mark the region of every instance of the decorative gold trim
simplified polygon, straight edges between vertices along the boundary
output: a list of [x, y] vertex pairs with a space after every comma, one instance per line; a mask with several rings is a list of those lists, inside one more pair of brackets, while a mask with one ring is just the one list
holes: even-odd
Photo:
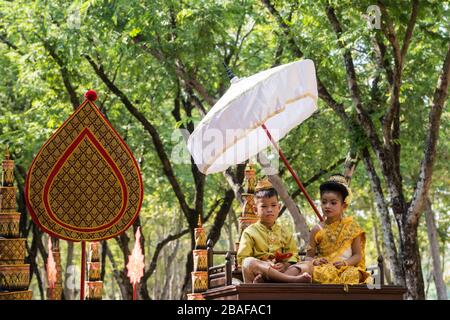
[[194, 271], [207, 271], [208, 269], [208, 265], [207, 250], [193, 250], [193, 257]]
[[200, 293], [204, 292], [208, 290], [208, 275], [207, 271], [195, 271], [191, 273], [192, 281], [192, 288], [193, 292], [191, 293]]
[[12, 238], [16, 238], [19, 237], [19, 233], [20, 213], [14, 212], [9, 212], [7, 213], [0, 213], [0, 237]]
[[0, 265], [23, 264], [25, 257], [25, 244], [26, 238], [19, 238], [17, 239], [0, 239]]
[[30, 268], [29, 264], [23, 264], [19, 265], [0, 265], [0, 289], [13, 291], [14, 290], [23, 290], [28, 288], [30, 280]]
[[0, 300], [31, 300], [32, 298], [32, 291], [30, 290], [25, 290], [27, 291], [6, 292], [0, 292]]
[[86, 284], [86, 294], [85, 296], [86, 300], [102, 300], [103, 286], [103, 282], [101, 281], [87, 281]]

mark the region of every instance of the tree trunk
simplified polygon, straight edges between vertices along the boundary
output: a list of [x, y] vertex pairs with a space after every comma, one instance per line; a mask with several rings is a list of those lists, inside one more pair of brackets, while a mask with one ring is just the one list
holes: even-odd
[[165, 300], [169, 299], [170, 295], [170, 287], [173, 281], [174, 277], [174, 267], [173, 263], [175, 260], [176, 256], [178, 252], [179, 244], [179, 240], [177, 240], [174, 247], [171, 251], [172, 251], [170, 255], [168, 256], [166, 261], [165, 276], [165, 281], [161, 296], [161, 300]]
[[130, 300], [132, 296], [132, 287], [126, 276], [126, 273], [124, 269], [120, 270], [119, 269], [116, 263], [113, 255], [107, 244], [106, 247], [106, 253], [111, 263], [111, 266], [113, 270], [114, 279], [116, 280], [120, 290], [122, 297], [123, 300]]
[[391, 221], [390, 219], [389, 212], [382, 189], [381, 182], [375, 170], [369, 151], [365, 148], [362, 152], [363, 161], [367, 172], [368, 171], [371, 188], [375, 196], [376, 207], [381, 221], [381, 228], [384, 246], [386, 253], [386, 259], [388, 260], [390, 268], [389, 268], [392, 272], [392, 279], [394, 284], [398, 284], [405, 285], [403, 271], [398, 256], [394, 238], [392, 231]]
[[[180, 300], [184, 300], [187, 299], [187, 296], [189, 288], [192, 287], [191, 282], [191, 273], [193, 269], [193, 258], [192, 251], [191, 251], [187, 253], [187, 257], [185, 269], [186, 271], [181, 292]], [[193, 230], [191, 230], [191, 248], [195, 248], [195, 240], [193, 232]]]
[[228, 245], [228, 249], [229, 251], [233, 251], [234, 249], [234, 244], [237, 240], [233, 238], [233, 213], [234, 213], [232, 208], [230, 208], [230, 210], [227, 215], [228, 222], [225, 225], [226, 231], [227, 229]]
[[73, 265], [74, 247], [74, 243], [69, 241], [66, 243], [68, 244], [67, 248], [66, 257], [66, 265], [64, 279], [65, 279], [64, 284], [64, 295], [66, 300], [74, 300], [78, 293], [76, 289], [76, 281], [74, 277], [75, 275], [74, 271], [76, 267]]
[[373, 214], [373, 210], [371, 216], [372, 216], [373, 224], [374, 240], [376, 245], [377, 255], [380, 256], [382, 255], [382, 250], [379, 242], [378, 227], [377, 227], [375, 214]]
[[419, 245], [417, 235], [417, 226], [408, 226], [403, 235], [403, 245], [404, 249], [402, 253], [402, 260], [404, 265], [405, 275], [405, 280], [407, 291], [407, 299], [412, 300], [425, 300], [424, 286], [424, 282], [422, 270], [421, 265], [421, 259], [419, 249]]
[[[372, 211], [371, 217], [373, 222], [374, 240], [376, 244], [377, 253], [378, 257], [381, 256], [385, 257], [384, 256], [386, 251], [386, 247], [384, 242], [379, 239], [380, 238], [379, 233], [379, 228], [377, 224], [377, 219], [375, 213], [375, 209], [372, 204], [372, 206], [371, 213]], [[393, 284], [391, 275], [392, 271], [390, 267], [390, 265], [385, 263], [387, 261], [383, 261], [384, 270], [385, 282], [388, 284]]]
[[[223, 199], [223, 202], [220, 207], [214, 218], [214, 221], [207, 235], [208, 239], [213, 241], [214, 244], [219, 240], [222, 228], [225, 222], [227, 216], [230, 211], [235, 195], [232, 189], [227, 190]], [[195, 246], [195, 240], [192, 247], [193, 250]]]
[[433, 267], [432, 269], [433, 271], [434, 281], [436, 286], [437, 296], [439, 300], [448, 300], [447, 294], [446, 285], [443, 278], [443, 273], [441, 267], [439, 249], [439, 245], [436, 225], [435, 218], [430, 199], [427, 199], [425, 213], [427, 228], [428, 237], [429, 241]]
[[41, 298], [41, 300], [45, 300], [44, 287], [43, 281], [40, 273], [39, 268], [37, 261], [38, 247], [38, 239], [41, 235], [40, 231], [37, 228], [33, 223], [31, 226], [33, 234], [33, 237], [30, 249], [28, 250], [28, 254], [25, 259], [25, 263], [30, 264], [30, 283], [34, 274], [36, 277], [37, 282]]

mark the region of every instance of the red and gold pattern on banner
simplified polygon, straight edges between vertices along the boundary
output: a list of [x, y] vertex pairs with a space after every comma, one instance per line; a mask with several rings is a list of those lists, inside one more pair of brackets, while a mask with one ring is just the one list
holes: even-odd
[[42, 147], [32, 163], [28, 173], [25, 188], [27, 206], [35, 223], [54, 237], [72, 241], [91, 241], [107, 239], [122, 233], [132, 224], [139, 214], [143, 197], [143, 187], [141, 175], [137, 163], [128, 147], [106, 118], [101, 113], [92, 101], [85, 100], [82, 104], [61, 126]]

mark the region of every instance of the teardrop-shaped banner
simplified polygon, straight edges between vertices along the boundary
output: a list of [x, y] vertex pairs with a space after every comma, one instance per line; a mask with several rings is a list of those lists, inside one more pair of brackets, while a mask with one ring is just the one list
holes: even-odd
[[41, 148], [28, 171], [25, 188], [25, 195], [28, 208], [34, 222], [46, 232], [55, 237], [72, 241], [91, 241], [111, 238], [123, 232], [132, 224], [139, 214], [143, 197], [143, 188], [141, 174], [136, 161], [127, 145], [91, 100], [86, 99], [81, 105], [60, 127]]

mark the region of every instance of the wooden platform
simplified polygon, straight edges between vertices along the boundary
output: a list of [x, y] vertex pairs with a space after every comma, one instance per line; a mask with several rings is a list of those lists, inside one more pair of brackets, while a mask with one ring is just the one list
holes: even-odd
[[342, 285], [304, 284], [282, 283], [261, 283], [259, 284], [250, 284], [228, 285], [208, 290], [203, 294], [206, 300], [402, 300], [406, 289], [400, 286], [383, 286], [379, 289], [374, 288], [370, 289], [365, 285], [350, 285], [346, 286]]

